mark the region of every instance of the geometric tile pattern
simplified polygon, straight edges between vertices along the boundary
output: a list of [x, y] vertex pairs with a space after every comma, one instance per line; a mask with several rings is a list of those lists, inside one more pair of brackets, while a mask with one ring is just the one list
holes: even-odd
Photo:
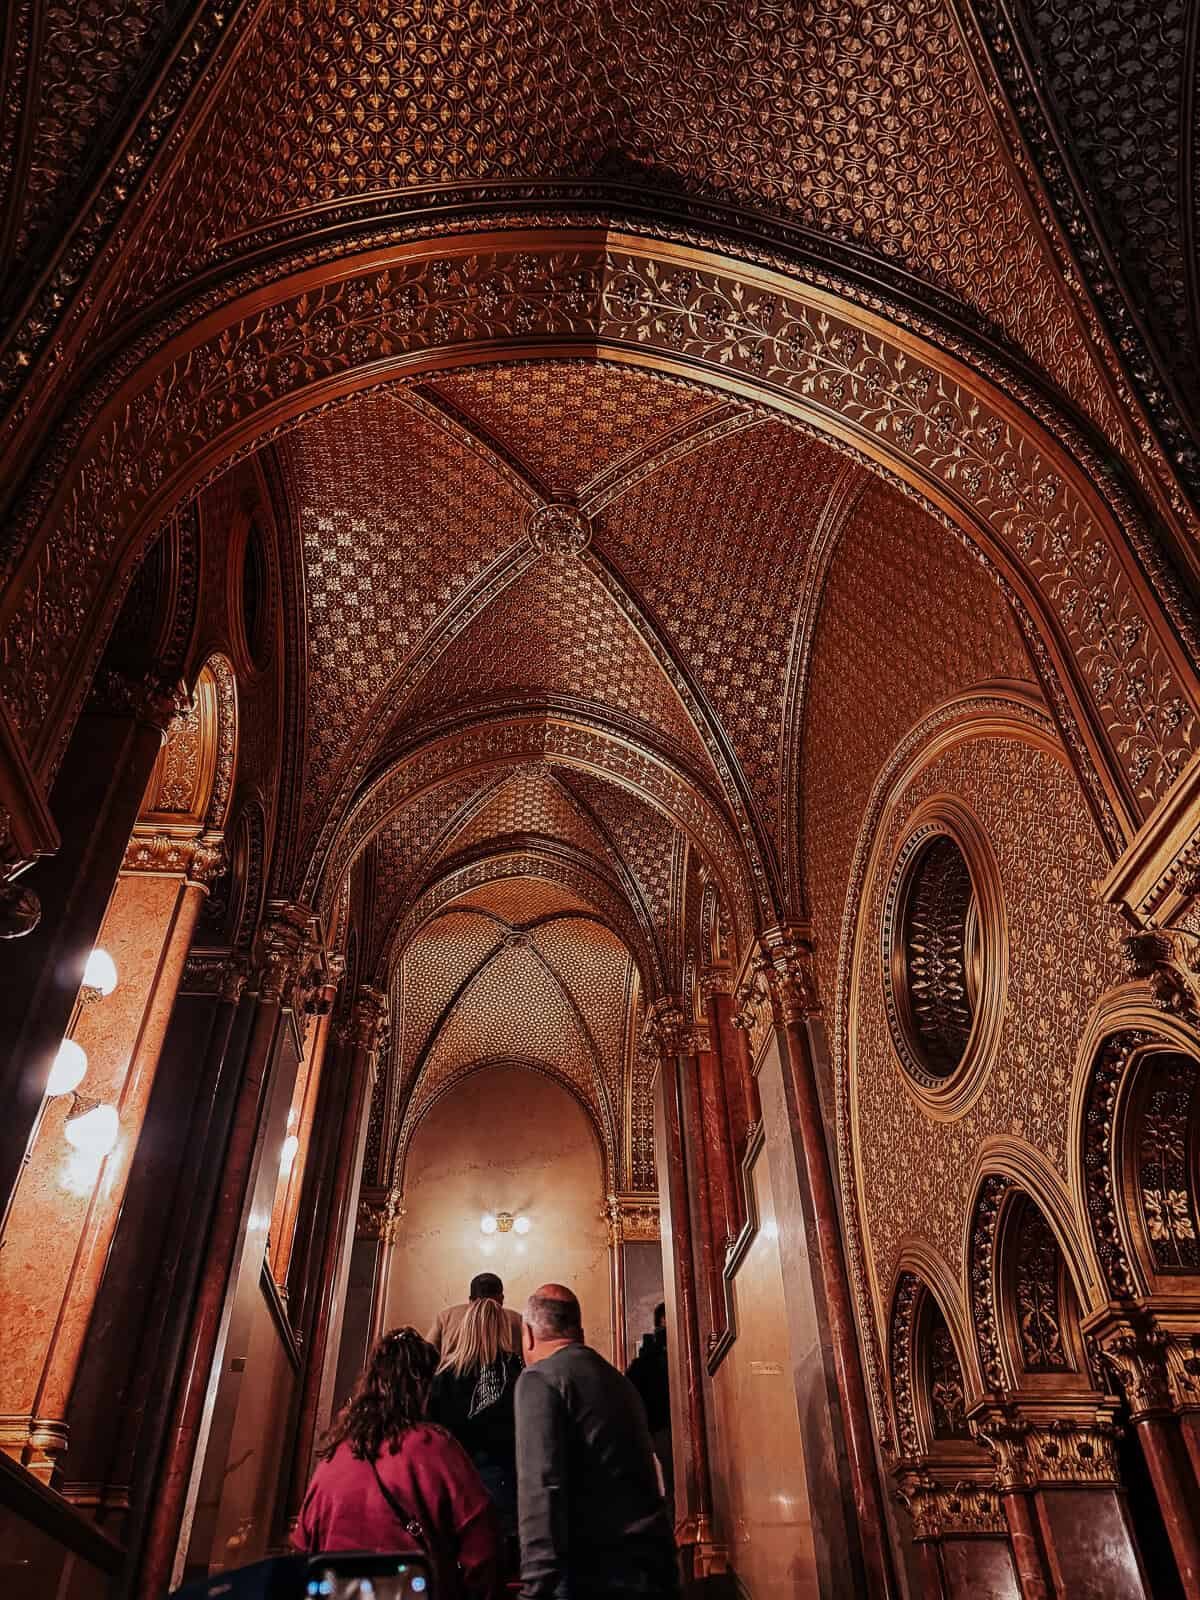
[[590, 362], [563, 361], [512, 364], [494, 368], [468, 368], [438, 377], [432, 386], [494, 437], [501, 440], [555, 495], [577, 495], [592, 478], [632, 451], [643, 448], [661, 434], [713, 407], [713, 396], [666, 381], [651, 374]]
[[558, 839], [605, 862], [608, 858], [606, 844], [546, 765], [531, 765], [518, 770], [492, 790], [484, 804], [445, 840], [439, 855], [446, 859], [493, 840], [519, 833], [537, 834]]
[[859, 499], [844, 530], [827, 574], [815, 629], [802, 739], [802, 847], [808, 906], [816, 927], [818, 975], [823, 995], [831, 999], [850, 861], [871, 787], [891, 751], [922, 716], [941, 701], [991, 677], [1033, 678], [1029, 659], [1011, 611], [994, 579], [951, 533], [888, 485], [872, 480]]
[[769, 828], [774, 824], [778, 803], [779, 737], [792, 628], [804, 556], [841, 465], [840, 458], [826, 446], [781, 423], [765, 422], [721, 439], [652, 474], [605, 510], [596, 540], [647, 603], [721, 721]]
[[661, 666], [587, 568], [575, 558], [546, 554], [482, 610], [421, 681], [404, 710], [406, 724], [450, 707], [492, 696], [555, 694], [585, 698], [653, 725], [685, 747], [705, 768], [708, 761], [695, 731]]

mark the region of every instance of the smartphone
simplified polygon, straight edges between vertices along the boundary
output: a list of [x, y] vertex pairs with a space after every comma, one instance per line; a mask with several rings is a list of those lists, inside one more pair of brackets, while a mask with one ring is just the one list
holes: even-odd
[[307, 1600], [435, 1600], [431, 1568], [423, 1558], [410, 1555], [390, 1557], [371, 1554], [339, 1553], [310, 1558], [308, 1569], [306, 1591]]

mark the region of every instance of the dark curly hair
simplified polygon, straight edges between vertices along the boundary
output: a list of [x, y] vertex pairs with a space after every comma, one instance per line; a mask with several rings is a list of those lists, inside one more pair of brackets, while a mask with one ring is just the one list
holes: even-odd
[[333, 1423], [321, 1446], [321, 1458], [329, 1460], [343, 1441], [348, 1441], [355, 1458], [376, 1460], [385, 1443], [394, 1445], [405, 1430], [425, 1419], [430, 1389], [439, 1358], [436, 1350], [411, 1326], [387, 1332], [375, 1347], [347, 1403]]

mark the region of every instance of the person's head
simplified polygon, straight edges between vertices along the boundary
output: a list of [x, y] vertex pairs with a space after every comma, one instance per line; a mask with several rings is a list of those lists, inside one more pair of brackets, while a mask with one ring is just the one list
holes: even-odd
[[437, 1372], [452, 1371], [458, 1376], [494, 1363], [502, 1350], [511, 1349], [509, 1323], [497, 1299], [481, 1298], [470, 1301], [461, 1321], [447, 1340]]
[[579, 1301], [571, 1290], [562, 1285], [550, 1283], [537, 1288], [526, 1303], [523, 1325], [523, 1347], [526, 1364], [531, 1365], [570, 1343], [582, 1343], [584, 1338]]
[[374, 1460], [386, 1444], [394, 1444], [405, 1429], [425, 1419], [432, 1380], [438, 1363], [437, 1351], [411, 1326], [387, 1332], [375, 1346], [348, 1402], [334, 1422], [322, 1446], [322, 1456], [328, 1460], [342, 1441], [349, 1441], [353, 1454], [361, 1459]]
[[654, 1309], [654, 1336], [656, 1341], [661, 1344], [665, 1344], [666, 1336], [666, 1310], [665, 1303], [660, 1302]]
[[477, 1274], [471, 1281], [469, 1291], [469, 1302], [486, 1300], [493, 1301], [502, 1306], [504, 1299], [504, 1290], [502, 1281], [498, 1275], [488, 1272]]

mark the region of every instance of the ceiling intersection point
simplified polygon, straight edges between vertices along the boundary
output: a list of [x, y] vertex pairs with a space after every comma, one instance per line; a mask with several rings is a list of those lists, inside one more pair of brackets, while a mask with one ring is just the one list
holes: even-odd
[[527, 518], [527, 526], [531, 545], [540, 553], [563, 557], [581, 554], [592, 543], [592, 522], [573, 502], [556, 501], [534, 508]]

